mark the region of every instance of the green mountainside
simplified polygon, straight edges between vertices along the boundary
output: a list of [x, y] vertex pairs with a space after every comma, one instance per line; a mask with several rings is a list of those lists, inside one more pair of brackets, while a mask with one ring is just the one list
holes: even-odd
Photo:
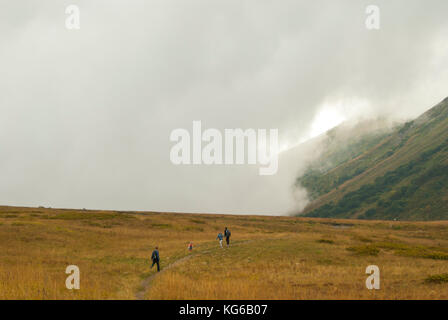
[[[314, 163], [305, 174], [297, 179], [297, 184], [306, 188], [312, 201], [300, 215], [313, 217], [352, 218], [366, 219], [433, 220], [448, 219], [448, 98], [443, 101], [414, 120], [387, 130], [376, 129], [360, 132], [358, 128], [347, 129], [341, 140], [340, 135], [341, 128], [336, 128], [328, 132], [325, 140], [324, 151], [319, 160]], [[361, 123], [360, 127], [368, 127]]]

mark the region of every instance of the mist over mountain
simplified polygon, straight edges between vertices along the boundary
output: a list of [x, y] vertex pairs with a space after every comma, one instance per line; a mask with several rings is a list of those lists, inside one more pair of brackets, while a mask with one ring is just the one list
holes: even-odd
[[324, 141], [324, 150], [316, 161], [311, 164], [303, 175], [299, 176], [296, 182], [296, 187], [306, 189], [310, 201], [300, 214], [305, 216], [317, 217], [375, 219], [422, 220], [433, 220], [448, 219], [448, 97], [441, 102], [415, 119], [399, 125], [385, 126], [378, 126], [373, 130], [360, 131], [359, 124], [350, 129], [339, 127], [327, 132]]

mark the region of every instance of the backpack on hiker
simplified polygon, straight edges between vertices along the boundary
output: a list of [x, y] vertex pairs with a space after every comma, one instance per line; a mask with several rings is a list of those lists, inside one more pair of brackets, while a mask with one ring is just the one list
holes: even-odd
[[152, 261], [158, 261], [159, 259], [158, 260], [158, 256], [156, 252], [157, 251], [153, 251], [151, 258]]

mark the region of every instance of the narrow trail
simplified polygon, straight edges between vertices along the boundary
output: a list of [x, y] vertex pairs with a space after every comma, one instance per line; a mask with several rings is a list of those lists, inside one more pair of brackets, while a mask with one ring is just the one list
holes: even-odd
[[144, 279], [141, 284], [141, 288], [136, 294], [136, 299], [139, 300], [144, 300], [145, 293], [146, 293], [149, 288], [152, 281], [157, 275], [159, 275], [181, 263], [188, 260], [192, 258], [195, 254], [191, 254], [183, 257], [175, 261], [164, 268], [159, 272], [157, 272]]
[[[210, 252], [214, 249], [210, 249], [194, 252], [196, 253], [191, 253], [175, 261], [164, 268], [159, 272], [157, 272], [149, 276], [143, 280], [140, 286], [140, 290], [135, 294], [136, 299], [139, 300], [144, 300], [145, 293], [147, 292], [150, 287], [151, 283], [155, 278], [157, 276], [172, 268], [173, 268], [182, 263], [198, 255], [205, 254]], [[230, 246], [237, 246], [240, 244], [249, 243], [255, 240], [244, 240], [238, 242]]]

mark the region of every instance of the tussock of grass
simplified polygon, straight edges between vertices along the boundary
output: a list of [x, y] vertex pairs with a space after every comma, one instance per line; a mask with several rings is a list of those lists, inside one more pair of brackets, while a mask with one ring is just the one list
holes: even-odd
[[441, 252], [430, 252], [428, 253], [424, 253], [422, 256], [422, 257], [427, 258], [438, 260], [448, 260], [448, 254]]
[[24, 226], [27, 224], [23, 222], [14, 222], [10, 224], [13, 226]]
[[19, 216], [18, 214], [6, 214], [1, 216], [3, 218], [15, 218]]
[[354, 236], [353, 239], [359, 241], [369, 243], [373, 242], [374, 241], [370, 239], [362, 236], [356, 235], [358, 236]]
[[425, 280], [426, 283], [434, 283], [439, 284], [444, 283], [448, 283], [448, 273], [443, 273], [445, 274], [440, 274], [428, 276]]
[[392, 249], [395, 254], [399, 255], [412, 257], [419, 258], [423, 258], [439, 260], [448, 260], [448, 253], [432, 249], [428, 247], [424, 246], [413, 246], [408, 244], [395, 242], [381, 242], [374, 245], [378, 246], [377, 247], [385, 249]]
[[153, 223], [150, 225], [154, 228], [165, 229], [170, 229], [174, 227], [170, 224], [158, 223]]
[[334, 241], [332, 240], [324, 239], [320, 239], [316, 241], [319, 243], [334, 244]]
[[85, 223], [87, 224], [85, 225], [94, 226], [92, 227], [108, 228], [112, 228], [112, 224], [104, 224], [96, 222], [89, 221]]
[[196, 226], [185, 226], [181, 229], [185, 231], [192, 231], [203, 232], [204, 230], [204, 228]]
[[202, 220], [196, 219], [189, 219], [189, 221], [197, 224], [205, 224], [206, 222]]
[[362, 245], [360, 246], [356, 246], [348, 247], [347, 250], [352, 252], [358, 255], [362, 255], [377, 256], [380, 251], [376, 246], [370, 245]]
[[49, 219], [68, 220], [101, 220], [122, 219], [126, 219], [133, 218], [132, 216], [124, 214], [104, 212], [81, 211], [63, 211], [65, 212], [60, 212], [55, 215], [49, 217]]
[[422, 258], [440, 260], [448, 260], [448, 253], [432, 249], [428, 247], [424, 246], [413, 246], [405, 243], [395, 242], [380, 242], [367, 245], [359, 246], [355, 246], [347, 248], [347, 250], [355, 252], [356, 254], [365, 255], [377, 255], [380, 251], [380, 249], [391, 250], [397, 255], [418, 258]]

